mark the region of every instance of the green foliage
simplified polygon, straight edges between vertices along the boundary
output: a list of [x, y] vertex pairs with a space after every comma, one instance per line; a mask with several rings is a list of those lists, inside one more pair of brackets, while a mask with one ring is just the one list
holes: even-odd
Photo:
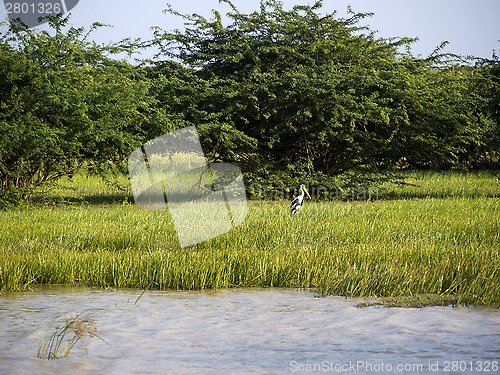
[[[148, 95], [152, 83], [146, 80], [129, 64], [110, 59], [106, 53], [117, 52], [116, 48], [97, 46], [86, 41], [87, 34], [83, 28], [77, 29], [72, 27], [63, 32], [68, 20], [59, 17], [51, 19], [52, 32], [13, 27], [0, 40], [0, 188], [5, 196], [11, 191], [24, 198], [29, 197], [31, 189], [62, 176], [71, 176], [86, 162], [101, 168], [108, 162], [120, 163], [128, 153], [148, 136], [151, 128], [161, 119], [161, 111], [153, 107], [155, 100]], [[95, 23], [92, 29], [100, 25]]]
[[[195, 78], [183, 83], [192, 87], [192, 91], [180, 108], [183, 113], [189, 112], [189, 121], [198, 124], [211, 123], [214, 128], [230, 128], [237, 137], [247, 136], [256, 143], [258, 152], [237, 152], [245, 169], [247, 181], [258, 182], [266, 180], [278, 185], [305, 180], [323, 184], [331, 183], [331, 177], [341, 174], [347, 179], [347, 171], [357, 171], [356, 179], [368, 172], [379, 172], [400, 166], [424, 168], [435, 167], [444, 168], [470, 166], [469, 157], [474, 146], [485, 146], [492, 129], [499, 126], [481, 108], [485, 99], [470, 90], [475, 77], [459, 66], [461, 60], [440, 52], [445, 43], [430, 58], [423, 59], [399, 52], [402, 47], [409, 49], [413, 40], [406, 38], [381, 39], [357, 24], [370, 14], [354, 13], [348, 18], [338, 18], [333, 14], [321, 14], [321, 1], [309, 6], [296, 6], [287, 11], [278, 0], [261, 1], [260, 10], [249, 14], [241, 14], [229, 1], [223, 1], [233, 9], [226, 15], [230, 20], [228, 25], [223, 24], [221, 15], [214, 10], [214, 19], [208, 20], [198, 14], [187, 16], [168, 10], [186, 19], [185, 31], [163, 32], [157, 29], [155, 41], [164, 56], [176, 59], [192, 69], [189, 74]], [[237, 151], [241, 145], [233, 144]]]
[[[225, 22], [217, 10], [211, 20], [196, 14], [185, 16], [172, 9], [166, 11], [185, 19], [186, 29], [165, 32], [156, 27], [154, 39], [148, 42], [126, 41], [102, 47], [88, 41], [89, 32], [104, 25], [96, 23], [88, 30], [68, 26], [68, 18], [50, 18], [51, 31], [38, 31], [12, 25], [8, 33], [0, 36], [0, 207], [9, 207], [30, 198], [38, 187], [64, 176], [71, 176], [83, 166], [100, 175], [112, 170], [124, 171], [126, 159], [130, 152], [144, 142], [176, 129], [196, 124], [208, 160], [230, 162], [242, 167], [247, 187], [253, 183], [286, 188], [304, 183], [312, 187], [348, 189], [354, 186], [377, 186], [394, 178], [394, 169], [492, 169], [500, 166], [500, 71], [497, 57], [474, 61], [443, 53], [444, 43], [428, 58], [419, 58], [411, 54], [412, 38], [382, 39], [359, 23], [372, 14], [351, 12], [346, 18], [322, 13], [322, 2], [285, 9], [279, 0], [261, 0], [260, 9], [249, 14], [240, 13], [229, 0], [221, 0], [230, 9]], [[137, 66], [113, 59], [112, 54], [136, 52], [142, 45], [157, 46], [159, 62], [145, 61]]]
[[471, 154], [474, 160], [474, 165], [478, 167], [489, 168], [500, 164], [500, 63], [500, 59], [494, 52], [491, 59], [482, 59], [477, 62], [475, 68], [468, 74], [472, 77], [471, 81], [470, 90], [474, 95], [479, 96], [482, 100], [481, 105], [475, 109], [476, 115], [482, 119], [483, 126], [479, 130], [485, 135], [481, 143], [478, 143]]

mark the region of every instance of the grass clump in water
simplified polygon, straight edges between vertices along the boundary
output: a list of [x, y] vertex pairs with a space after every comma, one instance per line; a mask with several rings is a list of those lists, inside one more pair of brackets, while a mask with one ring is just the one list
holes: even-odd
[[90, 318], [83, 315], [82, 312], [64, 320], [48, 338], [43, 338], [40, 343], [37, 357], [41, 359], [46, 359], [50, 360], [66, 358], [78, 342], [85, 342], [91, 338], [96, 337], [105, 342], [98, 334], [97, 327], [95, 321]]

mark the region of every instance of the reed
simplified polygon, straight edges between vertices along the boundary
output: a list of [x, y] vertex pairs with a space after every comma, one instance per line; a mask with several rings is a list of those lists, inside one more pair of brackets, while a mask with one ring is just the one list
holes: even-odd
[[[167, 212], [143, 211], [128, 203], [64, 205], [0, 212], [1, 249], [0, 254], [0, 291], [24, 290], [40, 283], [61, 284], [86, 284], [95, 286], [170, 289], [197, 289], [254, 286], [313, 288], [324, 294], [389, 297], [423, 294], [452, 295], [458, 303], [500, 306], [500, 187], [497, 179], [492, 175], [445, 176], [429, 175], [420, 176], [421, 192], [416, 186], [386, 187], [386, 199], [367, 202], [323, 202], [307, 201], [298, 217], [289, 218], [287, 201], [250, 201], [248, 217], [239, 227], [217, 238], [183, 249], [179, 247], [172, 221]], [[411, 175], [407, 180], [413, 183], [417, 176]], [[395, 191], [404, 198], [395, 199]], [[469, 181], [474, 179], [480, 188]]]
[[94, 337], [98, 338], [104, 342], [107, 342], [99, 336], [95, 321], [81, 313], [79, 313], [65, 319], [62, 323], [58, 325], [53, 333], [47, 338], [43, 338], [40, 342], [37, 358], [50, 360], [66, 358], [78, 342], [84, 342]]

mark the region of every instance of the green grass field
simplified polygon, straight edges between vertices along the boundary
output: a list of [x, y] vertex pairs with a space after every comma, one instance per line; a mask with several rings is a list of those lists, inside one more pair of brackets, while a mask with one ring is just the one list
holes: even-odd
[[[81, 176], [59, 182], [56, 194], [74, 196], [60, 203], [0, 212], [0, 291], [24, 290], [41, 283], [167, 289], [198, 289], [240, 286], [282, 286], [312, 288], [323, 294], [388, 297], [434, 294], [449, 297], [456, 303], [500, 306], [500, 180], [489, 173], [473, 174], [419, 172], [406, 174], [407, 186], [384, 185], [379, 191], [379, 200], [364, 202], [326, 202], [306, 201], [299, 217], [289, 218], [289, 201], [250, 201], [247, 219], [235, 229], [217, 238], [183, 249], [179, 246], [169, 212], [143, 211], [131, 204], [130, 191], [105, 184], [98, 179]], [[126, 179], [122, 178], [117, 184], [126, 187]]]

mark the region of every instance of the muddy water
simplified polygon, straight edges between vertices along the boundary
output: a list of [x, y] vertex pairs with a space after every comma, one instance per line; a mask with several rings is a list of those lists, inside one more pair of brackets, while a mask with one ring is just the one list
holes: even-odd
[[[29, 293], [11, 293], [0, 295], [0, 374], [206, 374], [373, 373], [429, 373], [500, 373], [500, 310], [484, 308], [446, 307], [411, 309], [373, 307], [360, 309], [354, 306], [360, 301], [336, 297], [318, 297], [311, 293], [289, 289], [234, 289], [208, 292], [148, 291], [141, 296], [141, 290], [107, 290], [72, 287], [52, 287]], [[103, 341], [94, 338], [78, 344], [65, 360], [36, 359], [40, 340], [54, 332], [55, 326], [73, 313], [80, 313], [94, 321]]]

